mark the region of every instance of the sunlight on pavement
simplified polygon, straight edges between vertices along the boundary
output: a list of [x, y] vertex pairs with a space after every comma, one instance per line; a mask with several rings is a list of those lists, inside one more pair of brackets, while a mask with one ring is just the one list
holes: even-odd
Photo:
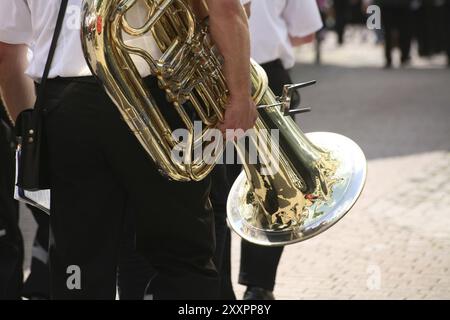
[[[450, 293], [450, 208], [450, 153], [444, 151], [370, 161], [367, 185], [361, 198], [355, 207], [344, 219], [331, 229], [319, 236], [304, 242], [286, 247], [279, 267], [275, 292], [276, 297], [282, 299], [450, 299]], [[240, 242], [237, 237], [233, 236], [232, 259], [234, 281], [238, 275]], [[244, 288], [233, 282], [238, 297], [242, 296]]]

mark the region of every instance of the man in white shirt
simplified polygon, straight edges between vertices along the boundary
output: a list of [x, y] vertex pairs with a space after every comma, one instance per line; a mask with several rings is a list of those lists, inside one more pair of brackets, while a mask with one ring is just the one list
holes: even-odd
[[[295, 63], [294, 47], [313, 41], [316, 32], [323, 27], [322, 21], [316, 0], [263, 0], [252, 2], [250, 21], [251, 45], [251, 53], [253, 58], [260, 63], [267, 73], [270, 87], [276, 95], [281, 96], [283, 85], [293, 83], [288, 71]], [[241, 260], [239, 278], [239, 283], [248, 287], [243, 299], [251, 300], [272, 299], [277, 269], [283, 249], [282, 247], [273, 248], [258, 246], [242, 240], [241, 245]], [[292, 102], [295, 109], [300, 102], [300, 97], [296, 91]]]
[[259, 65], [279, 59], [281, 60], [285, 69], [289, 69], [293, 67], [295, 63], [294, 47], [312, 41], [315, 33], [322, 28], [323, 24], [317, 4], [315, 0], [298, 1], [292, 0], [264, 0], [258, 1], [254, 0], [251, 5], [250, 25], [251, 43], [251, 56]]
[[[115, 298], [117, 254], [124, 213], [132, 202], [136, 214], [137, 246], [158, 271], [148, 286], [149, 294], [155, 299], [207, 299], [217, 297], [217, 272], [212, 261], [214, 250], [213, 217], [208, 201], [209, 181], [183, 183], [171, 182], [160, 175], [125, 123], [121, 119], [118, 111], [106, 94], [91, 76], [81, 50], [78, 15], [82, 0], [69, 0], [69, 5], [55, 55], [45, 97], [45, 129], [47, 137], [52, 180], [50, 261], [51, 267], [51, 295], [57, 299], [111, 299]], [[47, 56], [61, 0], [1, 0], [0, 8], [0, 86], [7, 105], [14, 117], [31, 104], [24, 89], [29, 84], [16, 74], [24, 64], [27, 46], [33, 49], [33, 58], [25, 72], [39, 83]], [[207, 0], [210, 12], [210, 34], [224, 57], [224, 73], [230, 92], [229, 103], [221, 129], [247, 129], [253, 126], [256, 118], [256, 108], [251, 98], [249, 70], [250, 47], [246, 17], [238, 0]], [[145, 79], [155, 99], [170, 120], [174, 111], [152, 76]], [[147, 47], [147, 39], [138, 39], [141, 45]], [[146, 77], [148, 71], [143, 68], [139, 72]], [[21, 66], [11, 71], [12, 64]], [[24, 99], [16, 99], [22, 94]]]
[[[251, 4], [250, 17], [251, 51], [252, 58], [264, 68], [268, 76], [269, 85], [275, 94], [281, 96], [283, 85], [292, 83], [288, 70], [294, 66], [295, 60], [294, 47], [314, 40], [315, 33], [323, 27], [322, 21], [316, 0], [253, 0]], [[267, 299], [274, 299], [272, 291], [275, 285], [276, 272], [283, 248], [273, 248], [258, 246], [243, 240], [241, 246], [241, 265], [239, 277], [239, 283], [248, 287], [244, 299], [258, 300]], [[226, 271], [222, 271], [224, 279], [222, 286], [222, 298], [233, 298], [230, 280]], [[241, 166], [227, 165], [227, 173], [230, 184], [234, 181], [241, 170]], [[293, 109], [299, 102], [298, 93], [293, 99]], [[224, 259], [223, 269], [227, 270], [229, 262]], [[218, 195], [214, 200], [220, 204]], [[213, 188], [213, 195], [218, 193]], [[213, 201], [213, 208], [217, 207]], [[226, 251], [225, 256], [230, 256]], [[214, 187], [219, 183], [214, 183]]]

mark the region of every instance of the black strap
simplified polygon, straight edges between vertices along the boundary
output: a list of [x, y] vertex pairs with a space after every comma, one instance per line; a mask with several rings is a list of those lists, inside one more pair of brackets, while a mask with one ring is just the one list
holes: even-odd
[[66, 10], [68, 4], [68, 0], [62, 0], [53, 37], [52, 40], [47, 60], [41, 80], [37, 97], [34, 108], [39, 114], [41, 111], [41, 105], [44, 100], [44, 94], [48, 77], [51, 67], [59, 36], [61, 31]]

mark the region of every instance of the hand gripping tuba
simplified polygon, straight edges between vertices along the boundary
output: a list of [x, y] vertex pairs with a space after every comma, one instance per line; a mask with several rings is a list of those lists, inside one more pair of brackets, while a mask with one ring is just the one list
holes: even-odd
[[[215, 165], [197, 157], [190, 161], [173, 161], [172, 152], [178, 143], [169, 125], [145, 84], [131, 56], [138, 57], [147, 64], [152, 75], [156, 76], [161, 87], [189, 133], [186, 145], [188, 157], [200, 145], [204, 147], [208, 129], [214, 128], [217, 122], [223, 119], [228, 93], [222, 69], [222, 59], [208, 35], [207, 19], [198, 19], [189, 0], [84, 0], [82, 15], [82, 39], [84, 53], [92, 71], [98, 78], [138, 140], [161, 171], [171, 179], [179, 181], [201, 180], [209, 174]], [[352, 207], [362, 191], [366, 176], [366, 160], [360, 148], [350, 139], [334, 133], [313, 133], [306, 136], [289, 116], [290, 90], [299, 86], [287, 86], [283, 97], [277, 98], [268, 87], [267, 76], [260, 66], [252, 62], [251, 73], [253, 98], [259, 107], [259, 116], [254, 129], [255, 134], [249, 138], [253, 143], [246, 144], [234, 143], [243, 163], [244, 171], [233, 185], [228, 201], [228, 220], [233, 229], [241, 236], [250, 242], [270, 246], [284, 245], [304, 240], [323, 232], [345, 215]], [[147, 34], [152, 34], [162, 55], [156, 57], [148, 51], [125, 42], [124, 37], [140, 37]], [[139, 3], [147, 8], [148, 16], [141, 26], [132, 26], [126, 14]], [[187, 103], [193, 108], [205, 127], [200, 135], [195, 134], [195, 128], [185, 107]], [[250, 162], [252, 148], [248, 145], [255, 147], [259, 158], [265, 161]], [[277, 139], [267, 138], [268, 132], [277, 132]], [[267, 163], [276, 164], [276, 170], [267, 170]], [[207, 8], [203, 1], [197, 0], [196, 5], [201, 4], [207, 13]]]

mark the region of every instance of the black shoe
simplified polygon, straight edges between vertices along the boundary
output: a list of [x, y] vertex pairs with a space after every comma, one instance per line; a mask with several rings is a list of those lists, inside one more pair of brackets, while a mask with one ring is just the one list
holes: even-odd
[[275, 300], [275, 298], [272, 291], [258, 287], [248, 287], [245, 293], [244, 294], [243, 300]]

